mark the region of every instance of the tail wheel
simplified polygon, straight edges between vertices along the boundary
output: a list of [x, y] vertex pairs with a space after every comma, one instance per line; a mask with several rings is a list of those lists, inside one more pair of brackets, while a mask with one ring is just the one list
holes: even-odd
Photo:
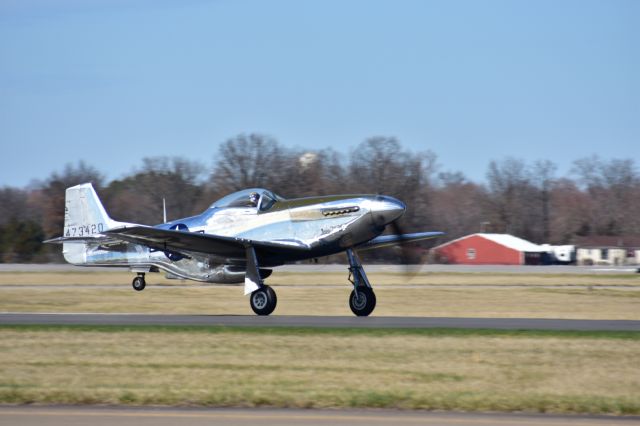
[[269, 315], [276, 309], [277, 299], [275, 291], [268, 285], [263, 285], [260, 289], [256, 290], [251, 294], [250, 299], [250, 304], [253, 311], [258, 315]]
[[351, 293], [349, 300], [349, 305], [353, 313], [357, 316], [368, 316], [374, 309], [376, 305], [376, 298], [375, 294], [371, 288], [365, 287], [358, 287], [357, 292], [354, 289]]
[[132, 284], [133, 289], [137, 291], [141, 291], [145, 289], [146, 283], [144, 277], [140, 276], [138, 276], [133, 279]]

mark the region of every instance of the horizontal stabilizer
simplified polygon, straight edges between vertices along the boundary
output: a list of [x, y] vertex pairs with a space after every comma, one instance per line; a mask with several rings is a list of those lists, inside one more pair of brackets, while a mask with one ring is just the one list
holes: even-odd
[[428, 239], [436, 238], [444, 234], [444, 232], [434, 232], [426, 232], [406, 234], [388, 235], [379, 236], [357, 247], [358, 250], [364, 250], [378, 248], [415, 242]]
[[99, 234], [92, 235], [81, 237], [59, 237], [43, 241], [43, 243], [55, 244], [78, 243], [99, 243], [113, 241], [113, 239]]

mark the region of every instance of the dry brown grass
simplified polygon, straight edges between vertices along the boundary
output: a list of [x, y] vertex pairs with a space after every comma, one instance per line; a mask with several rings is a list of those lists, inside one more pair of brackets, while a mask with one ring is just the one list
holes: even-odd
[[261, 405], [307, 407], [388, 407], [468, 410], [640, 413], [640, 374], [637, 361], [640, 345], [639, 339], [477, 336], [434, 336], [410, 334], [347, 334], [226, 331], [222, 332], [190, 331], [155, 332], [151, 331], [114, 331], [110, 332], [57, 330], [39, 331], [0, 329], [0, 402], [102, 403], [228, 405]]
[[[528, 286], [628, 286], [640, 288], [640, 276], [633, 274], [619, 275], [599, 274], [520, 274], [498, 273], [423, 273], [412, 276], [394, 273], [379, 272], [368, 274], [373, 285], [402, 285], [493, 286], [523, 285]], [[0, 285], [69, 285], [73, 284], [90, 285], [130, 285], [134, 274], [128, 272], [115, 270], [111, 272], [99, 271], [88, 268], [79, 268], [75, 272], [0, 272]], [[330, 272], [314, 273], [280, 272], [276, 269], [272, 277], [267, 280], [270, 285], [307, 285], [311, 286], [322, 285], [347, 285], [347, 268], [343, 273]], [[194, 282], [179, 280], [168, 280], [161, 274], [147, 274], [148, 282], [161, 285], [178, 286]]]
[[[68, 272], [0, 272], [0, 286], [13, 285], [72, 285], [76, 284], [85, 285], [121, 285], [130, 284], [135, 275], [129, 272], [119, 271], [110, 272], [98, 271], [78, 267], [78, 271]], [[168, 280], [161, 274], [150, 274], [154, 283], [167, 285], [174, 284], [180, 284], [182, 281]]]
[[[588, 274], [543, 274], [501, 273], [423, 273], [411, 275], [383, 272], [368, 273], [370, 280], [374, 286], [383, 285], [405, 285], [480, 286], [511, 286], [515, 285], [536, 286], [631, 286], [640, 288], [640, 276], [632, 274], [620, 275]], [[275, 272], [273, 276], [269, 281], [280, 285], [320, 284], [341, 285], [345, 284], [346, 272], [345, 266], [345, 273], [337, 273], [333, 272], [318, 274], [309, 273]]]
[[[640, 319], [640, 290], [626, 286], [637, 282], [628, 278], [581, 276], [530, 276], [491, 274], [440, 274], [415, 277], [410, 286], [401, 285], [401, 276], [381, 273], [370, 276], [378, 297], [378, 305], [373, 315], [390, 316], [573, 318], [580, 319]], [[0, 312], [103, 312], [221, 314], [253, 314], [240, 286], [208, 286], [190, 281], [165, 280], [160, 274], [148, 274], [148, 287], [142, 292], [134, 292], [129, 285], [133, 274], [118, 272], [83, 272], [76, 273], [48, 273], [0, 274]], [[346, 302], [350, 291], [345, 274], [311, 274], [277, 273], [267, 281], [276, 289], [278, 296], [276, 315], [352, 315]], [[545, 289], [551, 279], [558, 285], [576, 282], [578, 278], [585, 280], [593, 280], [592, 284], [610, 286], [606, 289], [569, 286]], [[531, 284], [522, 287], [500, 286], [515, 280]], [[449, 287], [429, 286], [425, 283], [445, 284]], [[85, 284], [103, 284], [95, 287]]]

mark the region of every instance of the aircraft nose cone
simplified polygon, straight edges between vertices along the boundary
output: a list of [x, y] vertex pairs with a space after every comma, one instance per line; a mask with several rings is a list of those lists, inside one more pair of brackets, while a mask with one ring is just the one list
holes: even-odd
[[406, 208], [405, 204], [399, 200], [393, 197], [380, 195], [375, 197], [372, 203], [371, 211], [374, 222], [377, 226], [383, 226], [392, 222], [400, 217], [405, 212]]

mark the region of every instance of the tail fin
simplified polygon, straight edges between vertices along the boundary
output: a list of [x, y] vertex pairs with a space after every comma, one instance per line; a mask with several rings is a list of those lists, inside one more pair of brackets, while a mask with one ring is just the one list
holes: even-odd
[[91, 183], [87, 183], [71, 187], [66, 190], [65, 203], [64, 231], [63, 237], [70, 238], [77, 238], [90, 237], [120, 225], [120, 223], [112, 220], [106, 212]]
[[112, 220], [106, 212], [91, 183], [87, 183], [67, 188], [65, 196], [64, 236], [44, 241], [44, 243], [54, 243], [63, 244], [63, 254], [67, 262], [77, 265], [86, 265], [86, 257], [87, 243], [96, 243], [109, 237], [100, 234], [105, 231], [128, 224]]

